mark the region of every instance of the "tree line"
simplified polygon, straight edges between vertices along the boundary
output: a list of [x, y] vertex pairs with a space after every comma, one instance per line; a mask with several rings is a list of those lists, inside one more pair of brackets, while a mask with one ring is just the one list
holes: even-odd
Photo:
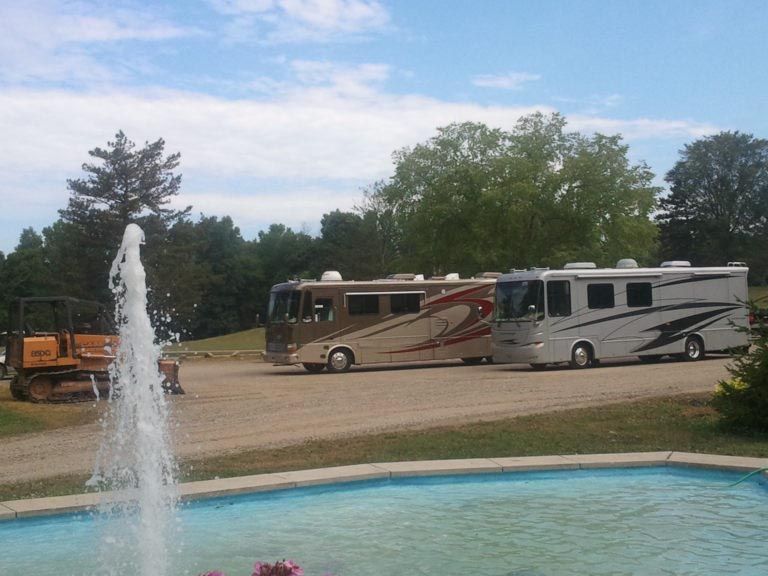
[[352, 211], [334, 210], [322, 216], [320, 234], [316, 237], [275, 222], [252, 239], [245, 239], [230, 217], [192, 216], [192, 206], [177, 211], [169, 206], [181, 189], [180, 153], [166, 154], [163, 139], [137, 147], [121, 130], [106, 147], [91, 150], [81, 178], [66, 181], [69, 197], [57, 220], [41, 231], [25, 228], [13, 253], [0, 256], [0, 325], [6, 325], [8, 302], [19, 296], [64, 295], [110, 303], [107, 274], [126, 224], [134, 221], [146, 231], [144, 258], [152, 306], [167, 334], [178, 333], [182, 339], [207, 337], [252, 327], [265, 312], [270, 286], [291, 278], [318, 278], [324, 269], [339, 270], [346, 279], [372, 279], [396, 272], [471, 274], [537, 266], [559, 267], [569, 261], [592, 261], [610, 267], [620, 258], [633, 257], [642, 265], [654, 265], [661, 259], [691, 260], [694, 265], [720, 265], [733, 260], [749, 262], [752, 283], [765, 284], [768, 277], [768, 141], [738, 132], [723, 132], [688, 143], [665, 178], [671, 190], [664, 196], [647, 164], [630, 162], [628, 147], [618, 135], [585, 135], [567, 130], [564, 117], [537, 113], [521, 118], [509, 132], [470, 121], [442, 127], [429, 141], [394, 152], [394, 176], [368, 186], [359, 207]]

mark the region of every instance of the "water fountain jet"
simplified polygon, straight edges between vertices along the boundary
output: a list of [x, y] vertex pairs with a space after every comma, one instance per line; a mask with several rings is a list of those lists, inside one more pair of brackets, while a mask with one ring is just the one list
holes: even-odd
[[103, 422], [104, 435], [90, 483], [104, 494], [99, 514], [104, 520], [101, 556], [105, 574], [138, 574], [160, 576], [171, 575], [173, 534], [177, 531], [176, 505], [178, 498], [175, 461], [170, 447], [169, 434], [169, 407], [162, 388], [162, 377], [158, 371], [158, 361], [161, 351], [147, 312], [146, 274], [140, 260], [140, 247], [144, 242], [144, 234], [139, 226], [130, 223], [125, 230], [121, 245], [110, 271], [110, 286], [116, 298], [115, 318], [119, 329], [119, 344], [115, 352], [116, 358], [110, 370], [111, 387], [108, 413]]

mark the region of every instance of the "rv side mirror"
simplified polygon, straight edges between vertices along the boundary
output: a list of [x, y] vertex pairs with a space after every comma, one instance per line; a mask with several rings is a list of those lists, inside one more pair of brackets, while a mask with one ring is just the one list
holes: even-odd
[[537, 312], [536, 307], [535, 305], [529, 305], [527, 309], [529, 317], [530, 316], [535, 317]]

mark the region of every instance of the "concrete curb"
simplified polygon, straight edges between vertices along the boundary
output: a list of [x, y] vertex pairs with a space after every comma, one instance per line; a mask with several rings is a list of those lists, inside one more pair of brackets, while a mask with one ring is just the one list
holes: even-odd
[[[768, 467], [768, 459], [679, 452], [556, 455], [548, 456], [486, 458], [470, 459], [379, 463], [304, 470], [191, 482], [178, 485], [182, 502], [206, 498], [288, 489], [299, 487], [340, 483], [365, 480], [423, 476], [489, 473], [506, 473], [555, 470], [670, 466], [728, 470], [745, 473]], [[95, 493], [0, 502], [0, 521], [27, 517], [52, 515], [93, 510], [99, 503], [100, 495]], [[768, 478], [768, 473], [762, 472], [763, 477]]]

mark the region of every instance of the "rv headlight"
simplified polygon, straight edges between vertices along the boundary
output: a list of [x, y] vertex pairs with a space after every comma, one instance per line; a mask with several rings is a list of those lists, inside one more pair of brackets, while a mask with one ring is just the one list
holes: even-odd
[[286, 348], [287, 352], [295, 352], [297, 349], [297, 344], [295, 343], [289, 343], [291, 344], [287, 344]]

